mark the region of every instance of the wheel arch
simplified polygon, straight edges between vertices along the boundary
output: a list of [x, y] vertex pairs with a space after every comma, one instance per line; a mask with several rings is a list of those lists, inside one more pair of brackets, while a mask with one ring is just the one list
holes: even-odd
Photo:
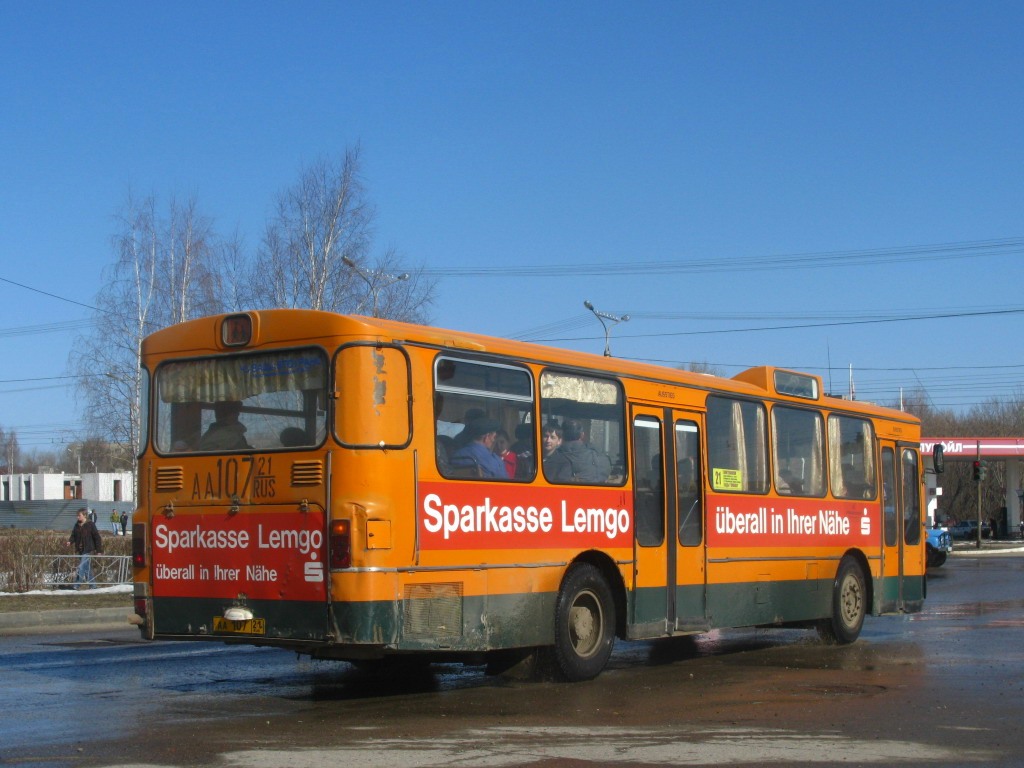
[[589, 550], [581, 553], [571, 561], [563, 574], [562, 583], [572, 566], [578, 563], [587, 563], [597, 568], [606, 582], [613, 597], [615, 614], [615, 634], [620, 639], [625, 639], [627, 630], [626, 624], [627, 608], [626, 587], [620, 571], [615, 562], [610, 556], [600, 550]]
[[865, 597], [867, 606], [869, 607], [871, 615], [878, 615], [874, 600], [875, 588], [875, 579], [872, 574], [868, 559], [864, 552], [859, 549], [849, 549], [844, 554], [837, 565], [837, 572], [842, 561], [848, 558], [856, 562], [861, 571], [865, 589], [867, 593]]

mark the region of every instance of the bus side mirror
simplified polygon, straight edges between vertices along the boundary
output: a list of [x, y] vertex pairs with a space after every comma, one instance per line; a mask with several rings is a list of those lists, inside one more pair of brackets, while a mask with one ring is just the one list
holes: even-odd
[[933, 470], [936, 474], [942, 474], [944, 471], [944, 446], [940, 443], [936, 443], [933, 448], [932, 458]]

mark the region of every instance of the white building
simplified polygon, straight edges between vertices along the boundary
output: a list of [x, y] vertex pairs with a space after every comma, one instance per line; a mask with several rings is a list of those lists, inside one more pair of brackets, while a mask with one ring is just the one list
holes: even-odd
[[134, 480], [131, 472], [67, 474], [60, 472], [41, 472], [32, 474], [23, 473], [0, 475], [0, 501], [31, 501], [85, 499], [98, 502], [134, 502]]

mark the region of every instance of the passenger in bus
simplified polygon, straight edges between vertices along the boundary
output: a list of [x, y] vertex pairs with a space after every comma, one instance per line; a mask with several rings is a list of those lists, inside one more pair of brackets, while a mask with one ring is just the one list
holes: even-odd
[[784, 460], [784, 464], [780, 467], [777, 480], [777, 489], [780, 494], [799, 495], [803, 495], [803, 483], [790, 467], [789, 462]]
[[548, 468], [549, 461], [555, 454], [562, 443], [562, 431], [561, 426], [554, 422], [549, 422], [543, 427], [541, 444], [543, 456], [542, 458], [546, 473], [550, 475]]
[[842, 463], [842, 479], [844, 490], [843, 497], [856, 499], [863, 498], [870, 496], [868, 492], [868, 485], [865, 481], [863, 473], [857, 471], [852, 463]]
[[650, 471], [647, 479], [649, 487], [655, 489], [660, 493], [663, 485], [662, 470], [662, 456], [660, 452], [656, 452], [650, 459]]
[[437, 435], [435, 445], [435, 454], [438, 467], [442, 475], [447, 476], [451, 468], [450, 457], [456, 451], [453, 438], [447, 435]]
[[498, 422], [487, 417], [480, 417], [468, 423], [464, 431], [469, 442], [456, 450], [451, 458], [452, 469], [477, 468], [481, 477], [495, 479], [509, 480], [504, 463], [493, 451], [497, 433], [500, 428]]
[[509, 479], [513, 479], [516, 477], [517, 457], [515, 453], [511, 451], [511, 442], [507, 431], [503, 429], [499, 429], [496, 434], [493, 452], [502, 460]]
[[535, 455], [533, 425], [529, 423], [519, 423], [515, 429], [515, 441], [510, 449], [516, 456], [516, 471], [515, 475], [517, 479], [529, 479], [533, 477], [535, 466]]
[[279, 437], [282, 447], [297, 447], [310, 444], [305, 430], [295, 427], [288, 427], [282, 430]]
[[246, 428], [239, 420], [242, 404], [238, 401], [218, 401], [214, 406], [215, 421], [210, 425], [207, 431], [200, 440], [199, 449], [204, 451], [245, 449], [251, 447], [246, 440], [245, 436]]
[[483, 409], [477, 408], [471, 408], [466, 411], [463, 420], [464, 426], [459, 433], [454, 436], [455, 445], [457, 449], [465, 446], [474, 439], [469, 433], [469, 425], [476, 420], [485, 417], [486, 413]]
[[597, 450], [586, 442], [586, 435], [581, 422], [575, 419], [567, 419], [562, 423], [563, 443], [544, 467], [549, 480], [556, 482], [570, 482], [603, 484], [607, 482], [611, 471], [611, 463], [608, 456]]

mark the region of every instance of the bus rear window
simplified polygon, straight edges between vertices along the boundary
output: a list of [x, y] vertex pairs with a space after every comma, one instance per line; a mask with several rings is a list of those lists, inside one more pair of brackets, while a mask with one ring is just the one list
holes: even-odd
[[327, 365], [324, 353], [316, 348], [254, 355], [245, 355], [163, 363], [156, 371], [156, 403], [154, 443], [160, 453], [211, 453], [306, 448], [320, 444], [325, 434]]

